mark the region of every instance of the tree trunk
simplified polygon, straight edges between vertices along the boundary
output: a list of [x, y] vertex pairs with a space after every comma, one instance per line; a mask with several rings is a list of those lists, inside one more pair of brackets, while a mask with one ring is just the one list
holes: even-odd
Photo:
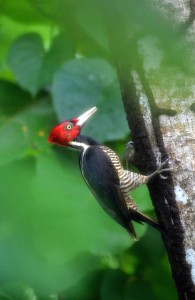
[[[151, 60], [152, 68], [148, 66], [147, 50], [140, 55], [140, 44], [143, 38], [152, 41], [151, 37], [139, 31], [135, 33], [135, 28], [131, 29], [135, 24], [131, 22], [130, 27], [128, 13], [132, 8], [132, 1], [122, 0], [119, 5], [117, 0], [108, 0], [102, 6], [108, 31], [110, 47], [113, 54], [121, 89], [122, 98], [135, 148], [135, 163], [142, 173], [149, 174], [155, 170], [160, 161], [164, 161], [168, 158], [167, 166], [171, 166], [172, 170], [164, 180], [159, 177], [151, 181], [148, 186], [158, 219], [165, 232], [163, 238], [168, 255], [173, 275], [178, 291], [179, 299], [195, 299], [195, 215], [194, 211], [195, 195], [195, 93], [193, 86], [194, 76], [188, 72], [188, 59], [178, 66], [174, 59], [174, 50], [170, 48], [171, 63], [161, 67], [162, 54], [159, 50]], [[158, 9], [167, 17], [167, 13], [172, 16], [175, 21], [171, 26], [170, 31], [182, 40], [185, 35], [192, 44], [192, 26], [194, 18], [195, 1], [180, 1], [176, 4], [172, 1], [152, 0], [153, 8]], [[187, 57], [192, 59], [190, 50]], [[160, 13], [156, 9], [156, 14]], [[181, 58], [183, 53], [182, 49]]]

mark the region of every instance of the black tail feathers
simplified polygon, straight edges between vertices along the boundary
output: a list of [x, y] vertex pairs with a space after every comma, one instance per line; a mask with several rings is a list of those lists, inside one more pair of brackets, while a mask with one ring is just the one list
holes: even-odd
[[155, 221], [148, 216], [138, 211], [131, 209], [129, 209], [130, 219], [139, 223], [143, 223], [143, 222], [153, 227], [159, 231], [163, 234], [164, 234], [164, 231], [158, 222]]

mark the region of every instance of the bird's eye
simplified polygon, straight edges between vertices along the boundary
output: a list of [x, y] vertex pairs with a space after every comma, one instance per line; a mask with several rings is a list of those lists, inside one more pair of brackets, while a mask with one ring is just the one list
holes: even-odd
[[73, 124], [72, 123], [68, 123], [65, 128], [68, 130], [71, 130], [73, 126]]

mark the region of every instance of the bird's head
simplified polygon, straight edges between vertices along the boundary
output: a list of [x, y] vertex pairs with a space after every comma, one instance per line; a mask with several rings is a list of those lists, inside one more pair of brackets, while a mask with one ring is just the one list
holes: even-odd
[[71, 119], [61, 123], [56, 126], [51, 130], [48, 141], [55, 144], [62, 146], [68, 146], [69, 142], [70, 142], [77, 138], [78, 134], [79, 135], [82, 128], [86, 121], [96, 112], [97, 108], [93, 107], [80, 116], [76, 118]]

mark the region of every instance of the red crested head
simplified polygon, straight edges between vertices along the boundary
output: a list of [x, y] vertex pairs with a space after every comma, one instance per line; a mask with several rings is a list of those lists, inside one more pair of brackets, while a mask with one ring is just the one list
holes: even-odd
[[85, 123], [89, 118], [92, 114], [96, 112], [96, 107], [94, 107], [92, 108], [83, 114], [79, 117], [74, 119], [63, 122], [60, 124], [56, 126], [51, 130], [48, 141], [51, 143], [54, 143], [63, 146], [68, 146], [69, 142], [70, 142], [77, 138], [78, 134], [79, 135], [82, 128]]

